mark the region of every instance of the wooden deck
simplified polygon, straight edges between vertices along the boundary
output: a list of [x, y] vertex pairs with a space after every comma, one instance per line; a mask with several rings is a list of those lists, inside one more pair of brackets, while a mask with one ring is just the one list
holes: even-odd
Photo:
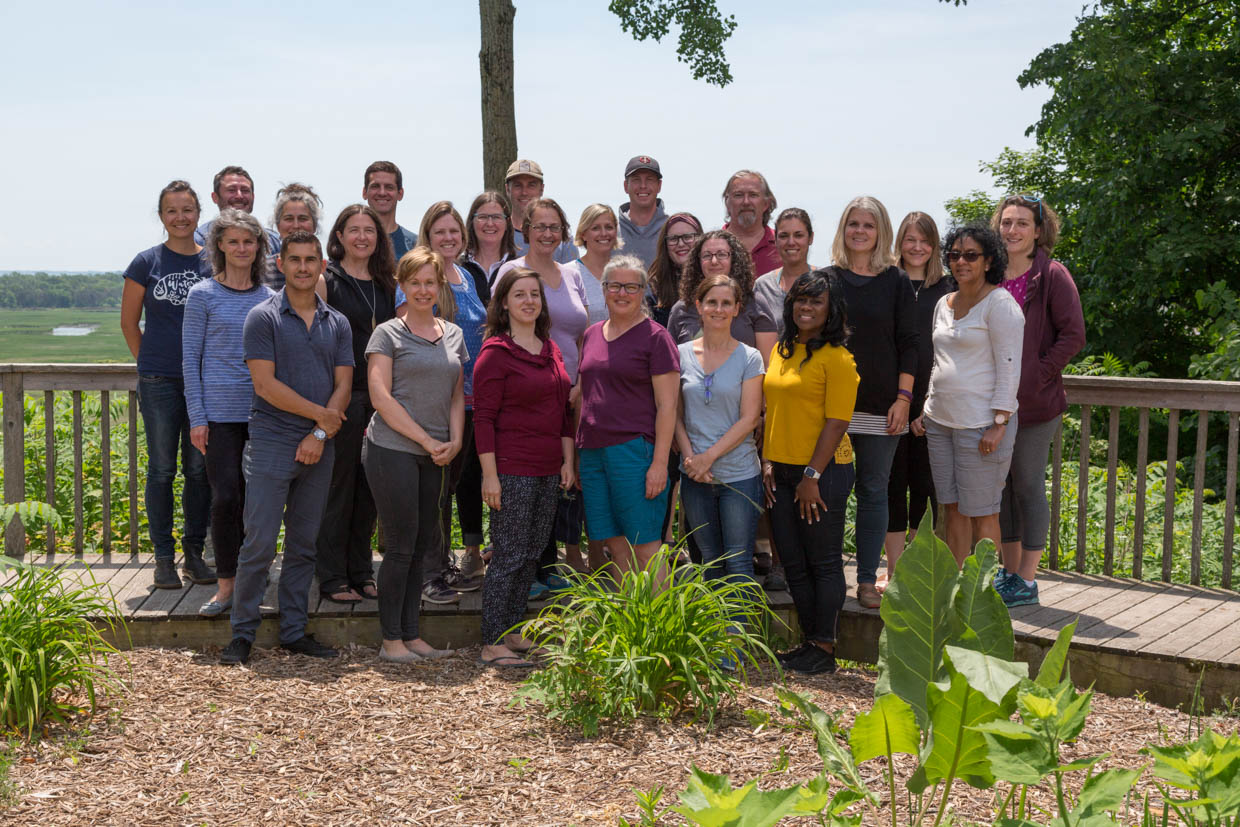
[[[1041, 604], [1012, 610], [1018, 657], [1036, 665], [1063, 625], [1078, 619], [1071, 664], [1074, 679], [1115, 696], [1139, 694], [1170, 707], [1188, 703], [1199, 680], [1207, 711], [1240, 695], [1240, 593], [1189, 586], [1045, 570], [1039, 577]], [[194, 586], [176, 590], [152, 589], [153, 556], [123, 553], [36, 558], [41, 565], [63, 565], [64, 578], [93, 578], [107, 587], [128, 624], [128, 639], [117, 641], [118, 645], [200, 648], [223, 646], [230, 637], [227, 614], [217, 619], [202, 619], [196, 611], [214, 592], [214, 586]], [[380, 638], [375, 600], [347, 606], [319, 599], [316, 582], [310, 597], [310, 631], [327, 643], [372, 645]], [[433, 645], [447, 647], [477, 645], [480, 638], [480, 592], [465, 594], [458, 605], [423, 604], [423, 634]], [[851, 589], [841, 620], [840, 657], [874, 663], [882, 624], [878, 611], [862, 609], [854, 598], [855, 566], [845, 567]], [[767, 593], [773, 608], [789, 625], [796, 622], [788, 594]], [[279, 561], [278, 557], [263, 604], [263, 617], [275, 617]], [[263, 623], [257, 642], [261, 647], [275, 645], [275, 623]]]

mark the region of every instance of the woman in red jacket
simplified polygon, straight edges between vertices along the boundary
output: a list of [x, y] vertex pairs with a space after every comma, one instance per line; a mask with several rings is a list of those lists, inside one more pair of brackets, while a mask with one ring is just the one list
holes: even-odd
[[559, 493], [556, 488], [568, 489], [574, 482], [574, 428], [568, 400], [571, 384], [559, 349], [550, 337], [550, 319], [538, 272], [519, 266], [499, 277], [488, 310], [485, 338], [474, 367], [474, 435], [482, 471], [482, 497], [491, 510], [493, 554], [486, 573], [482, 598], [482, 662], [493, 666], [526, 667], [533, 665], [521, 655], [530, 648], [529, 640], [508, 631], [522, 620], [540, 555], [551, 532]]
[[1058, 238], [1060, 223], [1057, 214], [1042, 200], [1026, 195], [1012, 195], [1001, 200], [992, 218], [992, 227], [1002, 235], [1009, 256], [1003, 283], [1024, 310], [1025, 320], [1020, 381], [1017, 396], [1020, 420], [1000, 514], [1003, 548], [1003, 566], [996, 578], [996, 586], [1008, 607], [1039, 603], [1036, 572], [1046, 541], [1051, 516], [1044, 486], [1049, 446], [1067, 406], [1061, 371], [1085, 345], [1085, 325], [1077, 287], [1065, 265], [1050, 258]]

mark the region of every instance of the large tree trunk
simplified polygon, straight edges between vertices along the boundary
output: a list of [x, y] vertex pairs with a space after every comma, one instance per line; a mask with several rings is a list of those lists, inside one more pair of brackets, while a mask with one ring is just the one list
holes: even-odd
[[503, 192], [506, 169], [517, 157], [517, 146], [514, 97], [513, 24], [515, 9], [511, 0], [479, 0], [481, 31], [480, 67], [484, 182], [485, 188]]

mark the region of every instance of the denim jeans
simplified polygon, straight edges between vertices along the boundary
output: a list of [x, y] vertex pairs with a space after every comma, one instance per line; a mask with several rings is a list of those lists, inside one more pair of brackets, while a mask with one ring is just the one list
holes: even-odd
[[815, 523], [803, 519], [794, 493], [803, 478], [804, 466], [773, 463], [775, 500], [770, 512], [772, 537], [778, 548], [804, 639], [831, 643], [837, 639], [838, 617], [847, 593], [842, 555], [847, 500], [854, 481], [853, 465], [831, 461], [818, 481], [820, 495], [828, 510]]
[[183, 382], [180, 378], [140, 375], [138, 385], [138, 401], [144, 424], [148, 453], [148, 464], [145, 497], [150, 536], [156, 559], [174, 559], [176, 548], [173, 536], [174, 482], [179, 449], [184, 483], [182, 498], [183, 524], [181, 540], [183, 548], [202, 550], [208, 527], [211, 497], [204, 457], [191, 443]]
[[696, 482], [686, 475], [681, 477], [681, 489], [687, 520], [687, 528], [697, 540], [704, 562], [709, 566], [708, 575], [711, 579], [724, 577], [752, 579], [754, 571], [753, 559], [758, 518], [762, 512], [763, 495], [760, 475], [728, 484]]
[[855, 532], [858, 564], [858, 583], [875, 583], [877, 579], [877, 568], [882, 553], [888, 525], [888, 485], [894, 457], [901, 437], [885, 435], [850, 435], [855, 457], [855, 481], [857, 505], [856, 528]]

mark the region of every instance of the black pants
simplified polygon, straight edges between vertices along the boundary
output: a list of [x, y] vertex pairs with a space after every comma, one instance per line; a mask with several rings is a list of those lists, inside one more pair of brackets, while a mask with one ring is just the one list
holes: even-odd
[[937, 499], [933, 484], [926, 437], [916, 437], [909, 431], [901, 437], [894, 456], [888, 487], [888, 533], [903, 533], [910, 529], [916, 530], [920, 524], [929, 502], [932, 518], [937, 528]]
[[248, 422], [210, 422], [205, 460], [206, 471], [211, 490], [211, 515], [210, 532], [215, 551], [217, 576], [221, 578], [233, 578], [236, 574], [239, 551], [244, 537], [245, 481], [242, 472], [242, 457], [248, 437]]
[[383, 448], [367, 441], [364, 453], [365, 470], [375, 492], [378, 515], [382, 523], [386, 549], [378, 574], [378, 605], [381, 630], [384, 640], [413, 640], [419, 637], [419, 618], [423, 580], [422, 573], [425, 558], [436, 554], [440, 546], [439, 528], [440, 496], [444, 469], [433, 462], [429, 457]]
[[448, 565], [450, 558], [452, 531], [452, 497], [455, 495], [463, 542], [465, 546], [479, 546], [483, 545], [482, 520], [481, 469], [474, 441], [472, 410], [466, 410], [462, 447], [448, 467], [448, 482], [441, 516], [443, 537], [445, 541], [442, 553], [424, 574], [426, 581], [440, 576]]
[[560, 478], [558, 474], [544, 477], [525, 477], [500, 474], [501, 509], [492, 512], [493, 540], [493, 555], [487, 570], [483, 588], [481, 630], [484, 644], [498, 644], [504, 635], [524, 617], [530, 587], [535, 577], [542, 537], [553, 529]]
[[353, 390], [346, 412], [347, 418], [334, 438], [335, 458], [328, 500], [318, 535], [316, 567], [321, 592], [328, 594], [350, 587], [356, 588], [373, 581], [372, 552], [371, 544], [376, 522], [376, 506], [361, 459], [365, 429], [373, 413], [367, 391]]
[[831, 461], [818, 482], [820, 495], [828, 509], [815, 523], [802, 519], [794, 491], [803, 478], [804, 466], [774, 463], [775, 501], [770, 510], [772, 535], [779, 549], [789, 588], [805, 640], [833, 643], [837, 637], [838, 617], [847, 592], [843, 568], [842, 551], [847, 501], [854, 481], [854, 466]]

